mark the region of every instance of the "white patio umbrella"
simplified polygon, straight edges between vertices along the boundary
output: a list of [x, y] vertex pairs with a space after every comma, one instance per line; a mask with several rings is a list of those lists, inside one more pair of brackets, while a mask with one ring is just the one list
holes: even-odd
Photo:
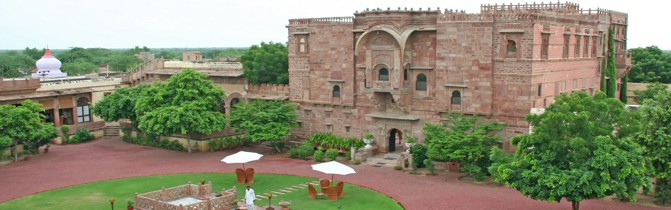
[[322, 163], [311, 165], [311, 166], [313, 170], [322, 172], [327, 174], [331, 174], [332, 175], [331, 184], [333, 181], [333, 175], [335, 174], [342, 175], [346, 175], [356, 173], [354, 169], [346, 165], [340, 163], [336, 161], [329, 161], [331, 162]]
[[236, 153], [228, 156], [227, 156], [223, 159], [221, 161], [229, 164], [234, 163], [242, 163], [243, 167], [243, 170], [245, 170], [244, 163], [250, 162], [252, 161], [259, 160], [263, 155], [256, 153], [252, 152], [240, 151]]

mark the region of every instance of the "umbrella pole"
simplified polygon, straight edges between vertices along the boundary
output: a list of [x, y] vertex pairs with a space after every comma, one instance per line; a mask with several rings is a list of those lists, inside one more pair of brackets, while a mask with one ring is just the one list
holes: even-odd
[[333, 185], [333, 180], [334, 174], [332, 174], [332, 178], [330, 184], [332, 187]]
[[243, 169], [243, 171], [246, 171], [244, 164], [245, 163], [242, 163]]

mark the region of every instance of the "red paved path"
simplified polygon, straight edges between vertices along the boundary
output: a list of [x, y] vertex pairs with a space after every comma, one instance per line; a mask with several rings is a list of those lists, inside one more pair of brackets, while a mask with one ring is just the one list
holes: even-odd
[[[43, 191], [91, 182], [130, 177], [163, 174], [208, 172], [232, 172], [237, 165], [229, 165], [219, 162], [223, 157], [236, 151], [190, 154], [128, 144], [117, 138], [108, 137], [87, 143], [75, 145], [53, 145], [48, 154], [42, 154], [31, 157], [31, 160], [0, 166], [0, 202], [2, 202]], [[460, 181], [455, 177], [415, 176], [406, 174], [387, 167], [380, 168], [364, 165], [354, 165], [357, 174], [337, 177], [347, 182], [370, 188], [391, 196], [407, 209], [538, 209], [571, 209], [570, 202], [550, 203], [533, 200], [522, 195], [517, 191], [504, 187], [495, 187]], [[287, 174], [314, 177], [326, 177], [322, 173], [311, 170], [310, 164], [314, 162], [291, 159], [274, 156], [264, 156], [261, 160], [253, 162], [256, 173], [268, 173]], [[664, 209], [659, 207], [637, 205], [604, 200], [589, 200], [581, 203], [581, 209]]]

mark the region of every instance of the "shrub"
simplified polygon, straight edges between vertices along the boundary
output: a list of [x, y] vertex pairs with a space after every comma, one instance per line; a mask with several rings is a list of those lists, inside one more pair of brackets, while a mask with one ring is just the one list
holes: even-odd
[[345, 153], [345, 156], [347, 160], [351, 160], [352, 155], [350, 151], [349, 151]]
[[313, 157], [316, 162], [322, 162], [324, 159], [324, 152], [322, 150], [318, 150], [314, 152]]
[[314, 147], [311, 145], [304, 143], [305, 144], [301, 144], [298, 148], [299, 157], [302, 159], [306, 160], [313, 156], [313, 155], [315, 152]]
[[337, 158], [338, 154], [338, 150], [334, 149], [331, 149], [327, 150], [325, 154], [326, 154], [326, 158], [327, 156], [331, 161], [335, 161]]
[[285, 142], [281, 140], [277, 141], [271, 141], [270, 146], [277, 149], [277, 150], [281, 151], [285, 146]]
[[487, 174], [486, 173], [481, 167], [475, 164], [466, 164], [462, 166], [461, 165], [460, 169], [474, 178], [475, 181], [483, 181], [486, 177]]
[[62, 125], [60, 128], [61, 131], [63, 135], [62, 140], [62, 141], [67, 143], [69, 140], [69, 130], [70, 130], [68, 125]]
[[412, 162], [413, 167], [419, 168], [423, 168], [424, 166], [424, 160], [427, 159], [427, 155], [426, 157], [427, 151], [427, 147], [421, 144], [415, 144], [415, 145], [411, 147], [410, 152], [413, 156], [413, 164]]
[[428, 159], [425, 159], [423, 162], [427, 169], [429, 170], [430, 174], [431, 175], [435, 175], [434, 172], [435, 168], [432, 160]]
[[67, 139], [67, 143], [75, 143], [86, 142], [91, 140], [95, 138], [94, 137], [87, 129], [81, 128], [82, 129], [78, 129], [72, 137], [68, 140]]
[[293, 147], [295, 148], [291, 148], [288, 153], [289, 153], [289, 157], [295, 159], [300, 157], [299, 152], [299, 147]]
[[398, 170], [402, 170], [402, 166], [398, 165], [397, 165], [393, 167], [395, 168], [393, 169]]
[[356, 165], [360, 165], [361, 163], [361, 161], [360, 160], [357, 160], [353, 161], [353, 164]]
[[[487, 168], [489, 173], [492, 177], [493, 180], [500, 180], [501, 174], [499, 174], [498, 170], [499, 166], [505, 164], [509, 163], [513, 161], [513, 154], [508, 153], [504, 151], [497, 147], [492, 147], [489, 157], [491, 161], [491, 165]], [[501, 183], [503, 183], [499, 181], [495, 182]]]

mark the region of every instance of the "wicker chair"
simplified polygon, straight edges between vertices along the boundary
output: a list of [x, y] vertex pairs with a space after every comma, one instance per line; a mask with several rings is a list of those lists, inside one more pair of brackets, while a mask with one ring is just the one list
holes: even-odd
[[335, 187], [326, 187], [328, 188], [323, 188], [322, 191], [324, 193], [327, 195], [329, 201], [336, 201], [338, 198], [338, 189]]
[[245, 172], [246, 178], [246, 183], [249, 184], [254, 184], [254, 173], [255, 173], [253, 168], [247, 168]]
[[246, 177], [245, 174], [244, 170], [240, 168], [236, 168], [238, 169], [235, 169], [236, 177], [237, 175], [237, 183], [240, 184], [244, 184], [245, 182]]
[[343, 195], [343, 190], [344, 184], [342, 181], [338, 183], [335, 188], [337, 189], [337, 193], [338, 197], [341, 197], [342, 199]]
[[325, 188], [331, 187], [331, 185], [329, 184], [331, 184], [329, 180], [325, 179], [321, 179], [323, 180], [320, 180], [320, 186], [323, 188], [327, 187]]

